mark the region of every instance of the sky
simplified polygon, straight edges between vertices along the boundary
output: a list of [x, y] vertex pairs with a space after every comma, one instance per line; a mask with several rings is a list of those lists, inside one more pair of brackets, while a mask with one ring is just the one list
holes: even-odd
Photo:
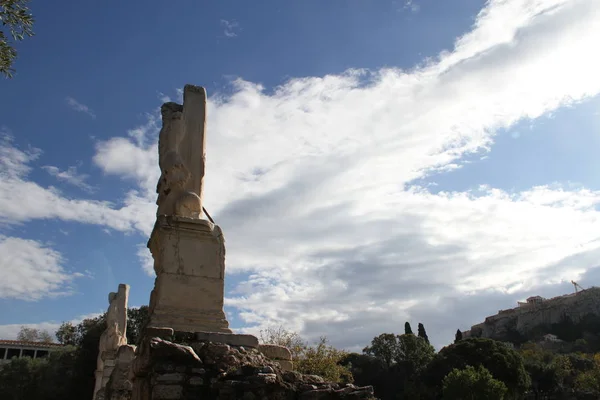
[[423, 323], [436, 349], [452, 342], [457, 329], [463, 330], [533, 294], [550, 297], [573, 292], [572, 279], [586, 287], [600, 285], [600, 255], [600, 54], [600, 3], [596, 0], [429, 0], [241, 1], [202, 2], [182, 0], [166, 8], [163, 1], [31, 1], [30, 8], [36, 19], [34, 37], [19, 43], [15, 77], [0, 83], [0, 338], [13, 339], [22, 325], [54, 331], [62, 321], [76, 321], [106, 311], [108, 294], [124, 282], [131, 286], [129, 306], [147, 305], [155, 277], [146, 244], [155, 220], [156, 183], [159, 176], [157, 145], [161, 103], [181, 100], [184, 84], [204, 85], [209, 95], [204, 205], [224, 233], [227, 245], [225, 311], [235, 332], [258, 334], [262, 328], [281, 326], [299, 333], [310, 343], [325, 335], [333, 346], [358, 352], [380, 333], [403, 333], [405, 321]]

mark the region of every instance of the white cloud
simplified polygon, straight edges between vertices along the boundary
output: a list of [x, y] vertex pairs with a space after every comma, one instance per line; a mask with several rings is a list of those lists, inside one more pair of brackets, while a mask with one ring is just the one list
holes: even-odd
[[230, 20], [221, 19], [221, 25], [224, 29], [224, 35], [229, 38], [232, 38], [237, 36], [237, 32], [235, 32], [239, 30], [239, 23], [233, 20], [229, 21]]
[[86, 105], [81, 103], [77, 100], [71, 97], [66, 97], [66, 102], [69, 107], [74, 110], [80, 112], [82, 112], [88, 115], [92, 118], [95, 119], [96, 117], [95, 113]]
[[414, 1], [412, 0], [406, 0], [404, 4], [403, 9], [407, 9], [414, 13], [417, 13], [420, 9], [420, 5]]
[[104, 226], [123, 232], [132, 232], [136, 230], [148, 235], [151, 230], [153, 222], [145, 217], [154, 213], [154, 206], [145, 198], [141, 198], [137, 191], [131, 191], [125, 195], [120, 208], [109, 202], [92, 200], [68, 198], [55, 188], [51, 187], [44, 187], [28, 179], [28, 174], [31, 170], [30, 163], [37, 159], [40, 153], [39, 149], [31, 149], [27, 152], [17, 149], [9, 137], [5, 137], [0, 143], [0, 213], [0, 224], [5, 226], [23, 223], [38, 219], [58, 219], [66, 221], [75, 221]]
[[139, 259], [142, 266], [143, 271], [149, 276], [153, 277], [155, 276], [154, 265], [154, 260], [149, 250], [145, 244], [140, 244], [138, 248], [137, 254]]
[[[32, 328], [44, 331], [48, 331], [54, 338], [56, 332], [62, 323], [54, 321], [45, 322], [30, 324], [10, 324], [0, 325], [0, 339], [9, 340], [15, 340], [22, 327]], [[103, 313], [90, 313], [90, 314], [79, 316], [69, 321], [74, 324], [78, 324], [85, 319], [95, 318], [101, 315]]]
[[68, 284], [76, 277], [63, 269], [64, 261], [61, 254], [39, 242], [13, 237], [0, 236], [0, 253], [2, 257], [0, 261], [0, 272], [3, 277], [0, 281], [0, 298], [12, 298], [31, 301], [38, 300], [45, 297], [68, 294]]
[[42, 168], [52, 176], [59, 180], [70, 184], [80, 188], [88, 192], [93, 192], [93, 187], [86, 182], [90, 175], [79, 173], [76, 166], [70, 166], [65, 170], [61, 170], [55, 166], [43, 166]]
[[[260, 325], [281, 322], [312, 337], [324, 333], [350, 347], [395, 326], [399, 332], [405, 319], [418, 318], [426, 306], [439, 309], [451, 299], [505, 292], [505, 302], [541, 283], [550, 284], [576, 278], [597, 264], [590, 255], [598, 253], [600, 235], [598, 205], [600, 193], [583, 189], [566, 190], [543, 185], [522, 193], [510, 193], [487, 187], [468, 193], [431, 193], [410, 183], [438, 171], [459, 167], [465, 154], [490, 151], [496, 131], [525, 118], [536, 118], [600, 92], [600, 57], [589, 51], [600, 38], [599, 4], [592, 1], [491, 1], [478, 17], [472, 31], [457, 40], [455, 49], [411, 71], [385, 69], [378, 71], [351, 70], [341, 75], [294, 79], [267, 95], [261, 86], [241, 80], [234, 81], [236, 92], [229, 97], [215, 95], [210, 99], [205, 205], [224, 229], [228, 245], [228, 272], [252, 271], [252, 275], [227, 300], [227, 304], [238, 307], [247, 323]], [[115, 162], [112, 172], [136, 178], [148, 193], [155, 181], [138, 163]], [[155, 157], [155, 146], [138, 147], [123, 139], [119, 145], [97, 154], [96, 162], [118, 155], [122, 146], [130, 154]], [[462, 313], [446, 335], [483, 317]], [[450, 340], [439, 331], [429, 333], [437, 340]]]
[[[227, 304], [238, 307], [245, 322], [259, 326], [280, 322], [313, 338], [326, 333], [335, 344], [351, 348], [366, 344], [376, 333], [401, 330], [405, 319], [424, 323], [436, 345], [450, 340], [457, 327], [465, 328], [530, 290], [581, 277], [595, 267], [600, 253], [599, 192], [578, 188], [567, 190], [545, 183], [518, 194], [484, 186], [468, 193], [432, 193], [426, 188], [414, 186], [414, 180], [459, 167], [467, 154], [493, 152], [494, 134], [520, 120], [539, 118], [560, 107], [568, 106], [600, 93], [600, 57], [591, 50], [600, 41], [600, 4], [594, 0], [491, 0], [478, 17], [472, 30], [457, 40], [454, 49], [407, 72], [393, 68], [376, 71], [350, 70], [343, 74], [293, 79], [268, 94], [260, 85], [238, 79], [231, 96], [215, 94], [209, 101], [208, 143], [205, 206], [226, 233], [228, 273], [245, 272], [252, 274], [227, 298]], [[154, 219], [155, 186], [158, 175], [156, 152], [157, 112], [152, 113], [147, 124], [122, 137], [98, 143], [94, 162], [107, 172], [137, 183], [137, 189], [128, 193], [120, 210], [109, 204], [65, 199], [59, 194], [24, 180], [26, 172], [15, 173], [14, 204], [35, 188], [38, 204], [58, 204], [52, 207], [28, 207], [25, 213], [4, 198], [9, 210], [0, 211], [0, 220], [25, 221], [34, 218], [60, 218], [102, 224], [124, 231], [134, 229], [149, 235]], [[148, 270], [148, 255], [139, 254]]]

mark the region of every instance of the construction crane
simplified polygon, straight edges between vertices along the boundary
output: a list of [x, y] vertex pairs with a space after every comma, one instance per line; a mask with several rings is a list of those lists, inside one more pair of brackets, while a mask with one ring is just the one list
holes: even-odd
[[572, 280], [571, 281], [571, 282], [574, 286], [575, 290], [575, 294], [579, 293], [578, 292], [578, 290], [579, 288], [579, 291], [583, 291], [587, 290], [582, 287], [576, 282]]

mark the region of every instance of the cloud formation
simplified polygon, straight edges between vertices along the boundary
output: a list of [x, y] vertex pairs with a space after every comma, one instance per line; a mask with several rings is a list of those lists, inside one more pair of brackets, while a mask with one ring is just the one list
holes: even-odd
[[239, 29], [239, 24], [237, 21], [233, 20], [229, 20], [221, 19], [221, 25], [224, 29], [224, 35], [229, 38], [232, 38], [237, 36], [237, 32]]
[[[0, 325], [0, 338], [7, 340], [15, 340], [22, 327], [37, 329], [43, 331], [48, 331], [54, 338], [56, 332], [62, 323], [54, 321], [48, 321], [32, 324], [10, 324]], [[68, 321], [75, 325], [79, 324], [82, 320], [95, 318], [101, 315], [101, 313], [92, 313], [80, 316]]]
[[[312, 339], [324, 334], [336, 345], [351, 348], [364, 347], [373, 336], [386, 331], [400, 332], [405, 320], [424, 323], [435, 345], [449, 342], [457, 327], [465, 328], [532, 291], [578, 278], [596, 266], [600, 253], [599, 192], [582, 188], [565, 189], [548, 181], [522, 192], [505, 191], [475, 181], [471, 191], [436, 193], [415, 183], [420, 179], [435, 180], [436, 174], [460, 168], [469, 157], [493, 152], [495, 134], [521, 120], [539, 118], [561, 107], [570, 106], [600, 93], [600, 57], [590, 51], [600, 39], [600, 4], [593, 0], [491, 0], [479, 14], [471, 31], [456, 40], [454, 48], [408, 71], [390, 68], [373, 71], [354, 69], [334, 76], [295, 78], [271, 90], [240, 78], [233, 82], [233, 94], [214, 94], [209, 100], [208, 144], [205, 206], [223, 230], [227, 241], [227, 272], [243, 279], [225, 301], [238, 309], [250, 332], [280, 322]], [[27, 180], [28, 164], [36, 155], [11, 148], [6, 151], [7, 179], [0, 182], [0, 221], [15, 224], [38, 218], [56, 218], [108, 226], [117, 230], [150, 233], [154, 219], [155, 185], [158, 177], [157, 152], [158, 112], [153, 110], [146, 124], [122, 136], [98, 143], [94, 163], [105, 171], [135, 185], [118, 205], [90, 200], [68, 199], [53, 189], [44, 188]], [[24, 193], [35, 193], [36, 206], [13, 206]], [[150, 260], [142, 249], [138, 254], [149, 272]]]
[[79, 173], [76, 166], [70, 166], [65, 170], [61, 170], [55, 166], [43, 166], [42, 168], [52, 176], [59, 180], [80, 188], [85, 191], [89, 192], [93, 192], [93, 187], [86, 182], [90, 175]]
[[91, 117], [92, 119], [96, 119], [96, 114], [86, 105], [81, 103], [77, 100], [71, 97], [66, 97], [66, 102], [69, 107], [75, 111], [84, 113]]
[[65, 294], [68, 290], [68, 285], [77, 275], [66, 272], [62, 265], [64, 261], [60, 253], [36, 241], [12, 237], [0, 236], [0, 269], [4, 278], [0, 282], [0, 298], [11, 298], [32, 301], [47, 297]]
[[[600, 7], [595, 1], [513, 1], [490, 1], [479, 14], [472, 31], [457, 39], [454, 49], [409, 71], [389, 68], [376, 71], [350, 70], [343, 74], [293, 79], [269, 92], [260, 85], [237, 79], [231, 96], [216, 94], [210, 99], [206, 189], [206, 206], [225, 231], [228, 245], [228, 272], [251, 274], [226, 300], [254, 330], [278, 322], [314, 338], [324, 333], [348, 348], [386, 330], [399, 330], [406, 319], [420, 318], [416, 311], [441, 308], [452, 299], [501, 293], [509, 307], [516, 297], [539, 286], [577, 278], [597, 264], [593, 256], [598, 253], [600, 233], [597, 208], [600, 193], [582, 188], [567, 191], [548, 181], [519, 194], [483, 186], [464, 193], [433, 193], [415, 184], [416, 179], [435, 179], [435, 173], [460, 168], [466, 157], [493, 151], [494, 137], [501, 128], [508, 128], [520, 120], [539, 118], [560, 107], [569, 106], [600, 92], [600, 58], [589, 51], [600, 38]], [[156, 152], [154, 142], [140, 147], [127, 138], [114, 138], [101, 148], [94, 161], [109, 172], [137, 179], [142, 192], [151, 193], [156, 176], [150, 178], [146, 169], [128, 165], [121, 151], [139, 158], [143, 166]], [[448, 332], [477, 321], [486, 314], [461, 315]], [[440, 332], [430, 332], [437, 344], [450, 339]]]

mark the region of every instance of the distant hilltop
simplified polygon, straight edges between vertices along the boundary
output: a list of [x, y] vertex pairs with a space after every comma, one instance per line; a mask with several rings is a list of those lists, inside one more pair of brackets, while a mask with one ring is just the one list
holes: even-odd
[[511, 309], [501, 310], [495, 315], [487, 317], [484, 322], [472, 326], [471, 329], [462, 333], [462, 338], [475, 337], [481, 337], [518, 344], [531, 340], [538, 340], [551, 334], [561, 340], [568, 340], [574, 327], [578, 325], [588, 325], [591, 320], [595, 325], [600, 318], [600, 287], [591, 287], [587, 289], [576, 290], [581, 287], [574, 282], [576, 289], [575, 293], [547, 299], [537, 296], [530, 297], [524, 302], [518, 302], [518, 307]]

